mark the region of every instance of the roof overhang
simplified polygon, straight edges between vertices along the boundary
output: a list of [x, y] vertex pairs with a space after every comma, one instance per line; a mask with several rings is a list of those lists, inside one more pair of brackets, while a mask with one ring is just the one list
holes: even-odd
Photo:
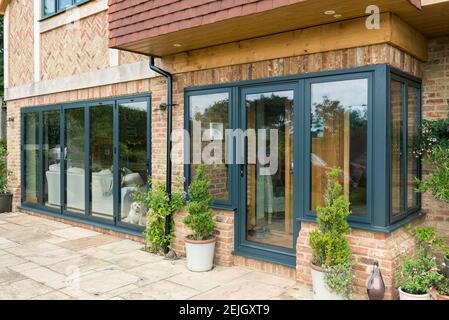
[[4, 15], [7, 7], [9, 5], [10, 1], [11, 0], [0, 0], [0, 15]]
[[[373, 4], [373, 0], [346, 1], [338, 0], [303, 0], [295, 3], [253, 14], [219, 20], [214, 18], [208, 23], [193, 27], [186, 19], [184, 26], [178, 27], [174, 30], [166, 29], [165, 33], [155, 33], [155, 29], [147, 26], [151, 24], [132, 22], [117, 32], [117, 28], [110, 28], [110, 38], [109, 43], [110, 47], [148, 55], [161, 57], [193, 50], [289, 31], [302, 29], [366, 16], [367, 7]], [[423, 16], [418, 24], [426, 31], [427, 12], [430, 7], [422, 9], [421, 0], [375, 0], [381, 12], [391, 12], [398, 16], [408, 23], [413, 25], [410, 21], [418, 15]], [[121, 15], [115, 15], [110, 11], [110, 21], [117, 25], [115, 18]], [[325, 11], [334, 10], [340, 16], [326, 15]], [[431, 29], [429, 35], [435, 32], [439, 34], [444, 31]], [[443, 5], [448, 5], [449, 1], [444, 1]], [[172, 25], [173, 21], [166, 21]]]

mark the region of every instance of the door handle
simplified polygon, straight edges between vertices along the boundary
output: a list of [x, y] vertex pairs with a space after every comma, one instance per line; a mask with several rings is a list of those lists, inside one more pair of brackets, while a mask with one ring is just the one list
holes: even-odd
[[244, 164], [240, 164], [240, 176], [243, 177], [244, 177], [245, 174], [244, 169]]

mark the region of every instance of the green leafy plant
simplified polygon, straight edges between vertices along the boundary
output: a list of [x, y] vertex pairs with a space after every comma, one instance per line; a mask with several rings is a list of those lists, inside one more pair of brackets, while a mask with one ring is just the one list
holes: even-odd
[[429, 165], [433, 169], [424, 180], [416, 179], [417, 185], [416, 192], [425, 192], [430, 191], [435, 198], [445, 202], [449, 202], [449, 117], [445, 119], [431, 120], [424, 120], [421, 129], [417, 127], [417, 132], [413, 142], [414, 147], [413, 154], [418, 158], [422, 158], [423, 162]]
[[214, 212], [210, 207], [213, 201], [213, 200], [210, 194], [210, 183], [205, 173], [205, 165], [200, 165], [197, 170], [197, 177], [191, 183], [188, 190], [189, 198], [187, 209], [188, 215], [183, 220], [184, 224], [193, 231], [193, 234], [188, 237], [194, 240], [204, 240], [213, 237], [216, 226], [214, 219]]
[[400, 260], [400, 266], [395, 273], [395, 285], [404, 291], [411, 294], [426, 294], [430, 288], [436, 285], [444, 279], [443, 275], [439, 272], [436, 254], [442, 251], [445, 246], [444, 240], [438, 236], [434, 228], [426, 226], [411, 227], [410, 225], [406, 225], [406, 230], [413, 235], [417, 245], [416, 256], [408, 255], [404, 255]]
[[[171, 215], [181, 210], [184, 204], [184, 197], [182, 193], [176, 192], [171, 193], [171, 202], [166, 191], [165, 185], [159, 182], [152, 184], [150, 179], [147, 184], [152, 187], [147, 191], [137, 191], [133, 192], [132, 197], [133, 201], [139, 202], [143, 208], [148, 208], [147, 215], [147, 225], [144, 233], [147, 244], [147, 249], [152, 252], [158, 253], [162, 253], [165, 243], [168, 243], [168, 247], [171, 248], [171, 244], [174, 237], [174, 230]], [[165, 235], [165, 224], [167, 219], [170, 219], [170, 233]]]
[[449, 296], [449, 278], [445, 278], [443, 279], [437, 283], [436, 283], [434, 287], [437, 292], [441, 295]]
[[406, 229], [407, 231], [414, 236], [420, 248], [428, 254], [432, 254], [433, 255], [441, 253], [449, 258], [449, 248], [446, 244], [443, 238], [439, 237], [437, 233], [434, 228], [427, 226], [419, 226], [414, 228], [407, 224]]
[[346, 235], [350, 233], [350, 228], [347, 222], [347, 218], [351, 213], [349, 206], [349, 202], [342, 193], [343, 189], [339, 181], [342, 172], [340, 168], [333, 168], [328, 174], [328, 184], [324, 196], [325, 206], [317, 209], [317, 213], [318, 229], [310, 232], [309, 242], [313, 252], [313, 264], [323, 268], [325, 272], [325, 280], [328, 287], [335, 292], [349, 298], [352, 290], [352, 256], [349, 244]]
[[7, 145], [5, 140], [0, 140], [0, 194], [4, 194], [8, 192], [7, 188], [8, 178], [11, 174], [11, 173], [7, 168]]
[[404, 291], [410, 294], [426, 294], [430, 288], [436, 285], [443, 280], [443, 275], [438, 272], [436, 258], [431, 255], [427, 254], [420, 247], [416, 257], [410, 256], [405, 256], [400, 259], [400, 266], [395, 273], [395, 283], [396, 287], [399, 287]]

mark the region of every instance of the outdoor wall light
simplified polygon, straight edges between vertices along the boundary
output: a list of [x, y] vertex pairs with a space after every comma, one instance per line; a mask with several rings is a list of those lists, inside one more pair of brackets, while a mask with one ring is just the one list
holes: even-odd
[[10, 117], [6, 120], [9, 122], [14, 122], [14, 117]]
[[159, 105], [159, 109], [163, 111], [165, 111], [167, 108], [167, 104], [166, 103], [162, 103]]

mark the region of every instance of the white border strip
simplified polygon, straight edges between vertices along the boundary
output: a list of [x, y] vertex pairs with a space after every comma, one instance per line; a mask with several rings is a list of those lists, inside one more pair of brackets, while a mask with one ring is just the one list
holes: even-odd
[[42, 81], [33, 83], [33, 84], [5, 89], [5, 100], [9, 101], [14, 100], [37, 96], [51, 94], [101, 86], [152, 78], [158, 75], [150, 70], [148, 60], [138, 62], [114, 67], [108, 69], [71, 76]]
[[10, 37], [9, 30], [9, 22], [10, 10], [10, 6], [8, 6], [5, 11], [4, 18], [4, 71], [4, 83], [5, 95], [7, 89], [9, 85], [9, 35]]
[[40, 29], [40, 25], [39, 21], [41, 13], [41, 0], [34, 0], [34, 47], [33, 53], [34, 75], [34, 82], [39, 82], [41, 77], [41, 53], [40, 48], [41, 40]]

